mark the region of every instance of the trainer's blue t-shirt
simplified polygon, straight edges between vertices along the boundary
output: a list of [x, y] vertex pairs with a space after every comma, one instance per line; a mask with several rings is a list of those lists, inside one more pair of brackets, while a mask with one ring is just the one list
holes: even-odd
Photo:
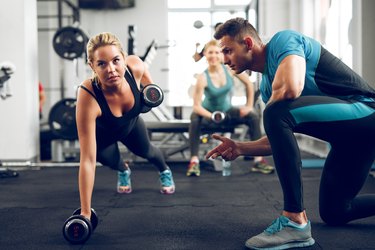
[[277, 33], [270, 41], [267, 45], [266, 50], [266, 65], [265, 71], [262, 76], [262, 82], [260, 87], [263, 101], [268, 102], [272, 92], [272, 83], [278, 66], [284, 58], [290, 55], [297, 55], [306, 59], [306, 72], [305, 83], [306, 85], [301, 95], [321, 95], [322, 93], [317, 87], [314, 80], [315, 72], [320, 56], [321, 46], [318, 42], [297, 32], [290, 30], [286, 30]]
[[285, 30], [275, 34], [266, 46], [266, 65], [262, 77], [260, 88], [262, 98], [265, 103], [269, 102], [272, 92], [272, 85], [278, 66], [284, 58], [290, 55], [295, 55], [303, 57], [306, 61], [306, 72], [304, 89], [301, 94], [302, 96], [311, 95], [322, 96], [320, 95], [332, 96], [343, 99], [351, 99], [366, 102], [375, 102], [375, 92], [373, 88], [357, 74], [339, 59], [323, 48], [319, 42], [298, 32], [291, 30]]

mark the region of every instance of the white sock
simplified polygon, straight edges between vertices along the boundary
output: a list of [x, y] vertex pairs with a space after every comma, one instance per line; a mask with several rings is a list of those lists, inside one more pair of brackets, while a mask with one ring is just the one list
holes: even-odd
[[306, 223], [300, 224], [290, 220], [290, 223], [294, 226], [298, 228], [302, 229], [308, 224]]
[[193, 159], [189, 162], [194, 163], [199, 163], [199, 159]]

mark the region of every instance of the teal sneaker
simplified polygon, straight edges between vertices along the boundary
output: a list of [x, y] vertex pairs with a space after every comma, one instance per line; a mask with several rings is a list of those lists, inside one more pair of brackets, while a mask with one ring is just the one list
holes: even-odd
[[305, 247], [313, 245], [315, 242], [311, 235], [311, 225], [309, 220], [308, 224], [304, 227], [300, 228], [293, 222], [284, 216], [280, 216], [280, 217], [273, 221], [271, 225], [262, 233], [251, 238], [246, 241], [245, 246], [251, 249], [269, 249], [276, 250], [294, 248]]
[[175, 186], [171, 170], [167, 169], [162, 172], [160, 172], [160, 179], [161, 187], [160, 192], [163, 194], [173, 194], [175, 191]]
[[132, 191], [130, 175], [131, 175], [131, 171], [129, 167], [128, 169], [123, 172], [119, 171], [118, 172], [117, 192], [120, 193], [130, 194]]

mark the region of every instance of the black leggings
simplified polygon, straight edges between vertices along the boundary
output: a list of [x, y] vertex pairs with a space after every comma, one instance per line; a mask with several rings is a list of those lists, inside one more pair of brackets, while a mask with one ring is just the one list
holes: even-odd
[[241, 124], [246, 124], [249, 128], [249, 135], [252, 141], [261, 138], [260, 120], [259, 116], [255, 113], [251, 112], [244, 117], [239, 117], [239, 108], [233, 107], [226, 113], [227, 117], [223, 124], [218, 125], [211, 121], [212, 120], [205, 119], [201, 116], [196, 114], [197, 113], [192, 113], [190, 118], [191, 122], [189, 126], [189, 135], [190, 149], [191, 155], [198, 156], [200, 142], [201, 128], [203, 126], [213, 128], [213, 129], [222, 127], [223, 126], [231, 126]]
[[274, 102], [267, 106], [264, 112], [264, 124], [266, 133], [272, 148], [275, 164], [284, 195], [284, 210], [291, 212], [300, 212], [304, 210], [303, 195], [303, 188], [301, 176], [301, 156], [294, 133], [302, 133], [329, 142], [330, 148], [322, 173], [320, 186], [319, 201], [320, 217], [328, 224], [340, 225], [356, 219], [375, 215], [375, 195], [358, 195], [367, 178], [375, 157], [375, 110], [362, 103], [351, 101], [345, 101], [335, 98], [323, 96], [306, 96], [293, 100]]
[[[122, 138], [118, 138], [118, 141], [122, 142], [130, 151], [136, 155], [146, 159], [157, 167], [160, 172], [164, 171], [168, 168], [163, 155], [159, 148], [153, 146], [150, 142], [147, 129], [143, 120], [139, 117], [136, 123], [133, 128], [127, 136]], [[117, 141], [113, 143], [108, 145], [98, 145], [97, 156], [97, 160], [104, 165], [108, 166], [113, 169], [121, 171], [125, 171], [124, 162], [120, 154], [120, 153]]]

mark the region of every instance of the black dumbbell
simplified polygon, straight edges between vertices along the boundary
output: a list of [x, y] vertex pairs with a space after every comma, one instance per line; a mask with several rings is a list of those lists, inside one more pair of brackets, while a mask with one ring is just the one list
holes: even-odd
[[211, 117], [212, 121], [218, 124], [223, 122], [224, 121], [226, 116], [224, 112], [218, 111], [216, 111], [212, 113]]
[[98, 218], [96, 213], [94, 209], [91, 209], [91, 215], [90, 220], [80, 214], [82, 209], [78, 208], [73, 213], [73, 215], [66, 220], [63, 226], [63, 235], [66, 240], [72, 244], [81, 244], [88, 240], [91, 235], [97, 226], [98, 224]]
[[142, 89], [141, 95], [141, 99], [142, 103], [141, 113], [145, 113], [149, 111], [153, 108], [158, 106], [163, 102], [164, 96], [162, 89], [158, 86], [154, 84], [150, 84], [148, 85]]

